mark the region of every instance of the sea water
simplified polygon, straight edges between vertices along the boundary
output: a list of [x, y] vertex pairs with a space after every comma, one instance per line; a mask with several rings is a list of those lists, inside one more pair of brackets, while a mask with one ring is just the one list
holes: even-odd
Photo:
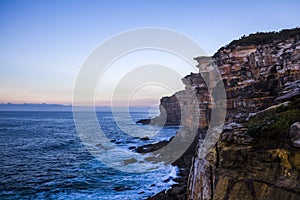
[[[176, 175], [176, 167], [167, 165], [154, 170], [141, 173], [132, 173], [115, 169], [107, 166], [90, 154], [86, 149], [77, 133], [73, 118], [72, 112], [21, 112], [0, 112], [0, 195], [1, 199], [99, 199], [103, 200], [116, 199], [144, 199], [161, 191], [169, 188], [174, 183], [172, 180]], [[135, 121], [148, 117], [148, 113], [144, 112], [130, 112], [131, 122], [125, 117], [122, 117], [124, 113], [98, 112], [97, 116], [101, 127], [113, 144], [128, 151], [134, 151], [132, 147], [136, 147], [169, 139], [176, 134], [177, 127], [162, 127], [147, 125], [136, 125]], [[144, 129], [143, 135], [150, 135], [149, 140], [143, 140], [136, 136], [135, 131], [140, 130], [137, 126]], [[126, 130], [120, 128], [119, 125], [126, 126]], [[115, 121], [116, 117], [118, 122]]]

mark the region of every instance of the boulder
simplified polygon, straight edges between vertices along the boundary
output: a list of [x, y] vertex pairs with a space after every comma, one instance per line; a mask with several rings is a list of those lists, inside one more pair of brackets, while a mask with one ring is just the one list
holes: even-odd
[[290, 139], [292, 143], [292, 145], [296, 147], [300, 147], [300, 122], [297, 122], [293, 123], [290, 127], [289, 136], [290, 134]]

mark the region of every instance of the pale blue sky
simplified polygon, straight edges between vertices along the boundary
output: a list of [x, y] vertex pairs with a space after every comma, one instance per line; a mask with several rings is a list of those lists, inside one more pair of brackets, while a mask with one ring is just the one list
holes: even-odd
[[192, 38], [205, 49], [208, 54], [213, 54], [218, 48], [243, 35], [259, 31], [276, 31], [286, 28], [292, 28], [300, 25], [300, 1], [294, 0], [286, 0], [278, 1], [274, 0], [230, 1], [189, 1], [153, 0], [149, 1], [123, 0], [102, 0], [96, 1], [72, 0], [55, 1], [21, 0], [17, 1], [11, 0], [0, 0], [0, 102], [29, 103], [57, 103], [70, 104], [72, 100], [72, 94], [73, 86], [81, 65], [94, 48], [111, 36], [130, 29], [146, 27], [158, 27], [176, 30]]

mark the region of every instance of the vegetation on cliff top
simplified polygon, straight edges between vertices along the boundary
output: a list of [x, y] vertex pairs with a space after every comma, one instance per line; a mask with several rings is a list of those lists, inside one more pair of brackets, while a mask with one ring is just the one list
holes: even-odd
[[289, 29], [284, 29], [278, 32], [273, 31], [271, 32], [259, 32], [245, 36], [245, 35], [240, 38], [241, 39], [235, 40], [234, 40], [224, 47], [223, 46], [220, 50], [224, 49], [224, 48], [228, 49], [232, 49], [236, 47], [237, 46], [258, 45], [263, 45], [274, 42], [275, 41], [283, 41], [287, 39], [292, 37], [296, 37], [296, 36], [300, 38], [300, 29], [298, 26], [297, 28]]

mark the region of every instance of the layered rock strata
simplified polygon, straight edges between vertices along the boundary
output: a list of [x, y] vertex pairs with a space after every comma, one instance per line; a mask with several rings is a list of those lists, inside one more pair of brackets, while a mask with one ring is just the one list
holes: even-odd
[[[183, 79], [186, 89], [177, 93], [171, 97], [161, 99], [161, 115], [153, 121], [164, 118], [169, 124], [180, 124], [185, 127], [194, 128], [196, 124], [201, 133], [189, 176], [187, 199], [300, 199], [300, 165], [299, 130], [297, 121], [299, 106], [294, 106], [293, 110], [277, 114], [282, 108], [277, 104], [299, 101], [300, 93], [300, 28], [281, 33], [271, 33], [276, 40], [264, 42], [251, 42], [248, 38], [240, 40], [239, 44], [222, 48], [212, 57], [199, 57], [194, 59], [198, 62], [199, 73], [189, 75]], [[227, 100], [226, 105], [227, 109], [226, 116], [220, 116], [219, 119], [225, 118], [225, 125], [218, 141], [205, 155], [202, 153], [204, 140], [206, 135], [204, 131], [209, 127], [212, 117], [212, 110], [224, 103], [223, 96], [219, 97], [216, 89], [221, 83], [225, 86]], [[277, 118], [286, 114], [293, 114], [294, 121], [286, 119], [287, 123], [292, 123], [290, 135], [288, 127], [285, 133], [280, 132], [275, 136], [269, 137], [263, 134], [253, 133], [253, 130], [264, 130], [263, 126], [250, 131], [248, 121], [254, 118], [260, 124], [271, 126], [277, 122], [280, 126], [281, 120]], [[221, 76], [221, 80], [215, 78], [216, 68]], [[269, 113], [270, 110], [274, 110], [274, 104], [277, 112]], [[278, 117], [273, 119], [273, 115]]]

